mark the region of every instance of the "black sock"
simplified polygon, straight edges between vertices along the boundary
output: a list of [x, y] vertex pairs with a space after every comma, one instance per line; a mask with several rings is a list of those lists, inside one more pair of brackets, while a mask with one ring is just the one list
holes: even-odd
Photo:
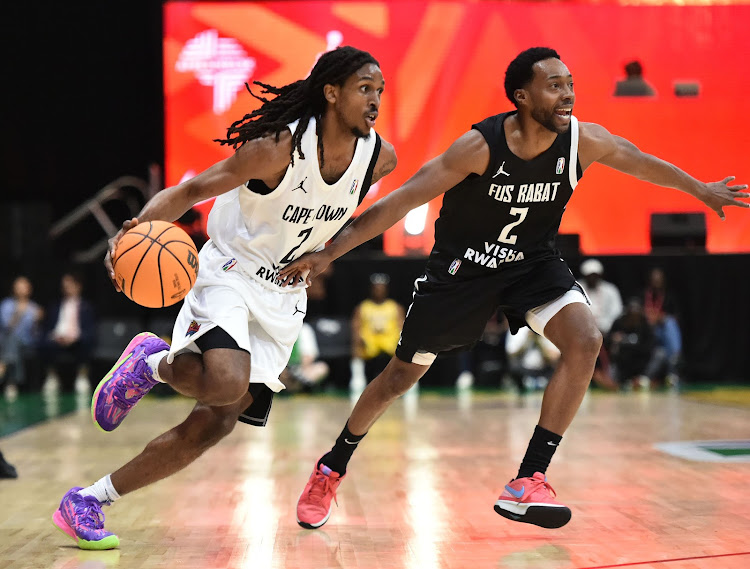
[[521, 464], [516, 478], [532, 477], [535, 472], [540, 472], [544, 474], [554, 454], [557, 447], [561, 441], [562, 437], [537, 425], [535, 429], [523, 460]]
[[357, 447], [359, 442], [363, 439], [366, 434], [360, 435], [354, 435], [349, 431], [347, 423], [331, 450], [321, 458], [318, 463], [318, 467], [323, 464], [335, 472], [343, 476], [346, 472], [347, 465], [354, 451]]

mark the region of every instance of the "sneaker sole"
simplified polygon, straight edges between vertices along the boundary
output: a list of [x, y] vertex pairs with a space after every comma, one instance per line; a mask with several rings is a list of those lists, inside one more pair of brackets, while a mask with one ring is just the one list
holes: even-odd
[[566, 525], [570, 520], [572, 516], [571, 510], [565, 506], [559, 506], [555, 507], [547, 506], [529, 506], [526, 510], [525, 514], [516, 513], [505, 509], [496, 502], [494, 509], [498, 514], [507, 519], [518, 522], [527, 523], [548, 529], [555, 529]]
[[72, 539], [77, 544], [80, 549], [89, 550], [104, 550], [113, 549], [119, 547], [119, 538], [115, 535], [111, 535], [99, 541], [89, 541], [78, 538], [74, 531], [64, 519], [59, 509], [52, 515], [52, 521], [56, 528], [61, 532]]
[[99, 383], [92, 396], [91, 411], [92, 420], [99, 430], [106, 433], [110, 432], [119, 425], [110, 430], [104, 429], [97, 420], [96, 415], [96, 408], [98, 401], [98, 397], [105, 383], [112, 378], [115, 372], [127, 359], [135, 346], [144, 339], [150, 336], [157, 337], [149, 332], [143, 332], [134, 337], [125, 349], [118, 360], [115, 364]]
[[328, 513], [323, 519], [323, 520], [316, 524], [313, 524], [306, 522], [301, 521], [297, 516], [297, 524], [306, 529], [316, 529], [320, 527], [326, 523], [330, 517], [332, 511], [329, 509]]

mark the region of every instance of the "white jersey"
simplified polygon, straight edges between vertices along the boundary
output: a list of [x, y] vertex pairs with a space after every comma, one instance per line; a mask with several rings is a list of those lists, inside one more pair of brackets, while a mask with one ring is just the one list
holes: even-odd
[[[253, 180], [217, 198], [209, 215], [207, 227], [209, 236], [216, 247], [225, 255], [232, 258], [243, 272], [272, 289], [279, 291], [291, 291], [305, 286], [303, 281], [288, 287], [281, 287], [278, 278], [278, 270], [307, 252], [320, 250], [343, 226], [351, 216], [369, 187], [379, 147], [379, 138], [373, 129], [368, 138], [358, 138], [354, 155], [348, 168], [337, 182], [329, 185], [323, 180], [317, 158], [318, 144], [315, 119], [311, 118], [301, 140], [301, 147], [306, 159], [301, 159], [295, 149], [294, 164], [289, 166], [280, 184], [271, 191], [257, 180]], [[288, 125], [293, 134], [298, 122]]]

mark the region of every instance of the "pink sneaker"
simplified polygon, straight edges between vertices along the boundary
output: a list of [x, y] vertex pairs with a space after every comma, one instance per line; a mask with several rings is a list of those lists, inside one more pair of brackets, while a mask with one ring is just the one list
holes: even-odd
[[104, 515], [101, 508], [102, 504], [92, 496], [81, 496], [78, 492], [83, 488], [74, 486], [65, 494], [58, 509], [53, 515], [53, 523], [64, 533], [76, 542], [80, 549], [93, 550], [105, 550], [119, 547], [119, 538], [114, 534], [104, 529]]
[[127, 346], [119, 359], [97, 387], [92, 397], [91, 412], [94, 422], [101, 430], [108, 432], [117, 428], [132, 409], [158, 382], [154, 379], [146, 361], [147, 356], [169, 349], [168, 344], [150, 332], [144, 332], [135, 336]]
[[571, 520], [571, 510], [554, 499], [556, 493], [548, 483], [544, 474], [537, 472], [531, 477], [519, 478], [509, 482], [495, 504], [494, 508], [497, 513], [510, 520], [533, 524], [545, 528], [558, 528], [563, 526]]
[[331, 513], [331, 501], [336, 502], [336, 490], [345, 476], [341, 476], [326, 466], [321, 464], [320, 468], [316, 467], [310, 477], [307, 484], [298, 501], [297, 508], [297, 523], [305, 529], [315, 529], [326, 523]]

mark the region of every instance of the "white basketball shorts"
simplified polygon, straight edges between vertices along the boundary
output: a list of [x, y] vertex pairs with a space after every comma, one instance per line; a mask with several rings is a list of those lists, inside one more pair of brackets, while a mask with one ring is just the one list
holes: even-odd
[[237, 342], [238, 346], [251, 354], [250, 383], [263, 383], [276, 393], [286, 387], [278, 378], [287, 364], [294, 344], [299, 334], [307, 307], [306, 292], [304, 288], [282, 292], [271, 290], [243, 272], [233, 258], [222, 254], [210, 240], [201, 250], [199, 257], [199, 273], [195, 285], [185, 299], [174, 326], [171, 348], [167, 360], [171, 364], [176, 354], [184, 350], [201, 353], [194, 341], [217, 325], [224, 330]]

